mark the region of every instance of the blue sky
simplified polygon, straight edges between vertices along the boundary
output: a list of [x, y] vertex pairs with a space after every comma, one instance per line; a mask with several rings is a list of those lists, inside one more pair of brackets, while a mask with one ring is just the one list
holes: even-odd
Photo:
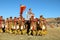
[[26, 13], [30, 7], [31, 9], [32, 7], [32, 11], [35, 15], [35, 17], [39, 18], [40, 15], [42, 15], [46, 18], [50, 18], [51, 17], [55, 18], [56, 17], [60, 17], [60, 0], [0, 0], [0, 16], [3, 16], [4, 18], [11, 17], [9, 16], [16, 17], [14, 16], [19, 17], [20, 5], [21, 4], [26, 5], [26, 9], [23, 14], [23, 17], [27, 18], [26, 17]]

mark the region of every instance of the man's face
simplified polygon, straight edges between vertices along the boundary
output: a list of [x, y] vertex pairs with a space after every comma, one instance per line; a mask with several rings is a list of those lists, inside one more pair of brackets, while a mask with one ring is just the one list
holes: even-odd
[[12, 19], [12, 17], [9, 18]]
[[16, 19], [16, 17], [13, 18]]
[[2, 15], [1, 17], [0, 15], [0, 19], [3, 19]]

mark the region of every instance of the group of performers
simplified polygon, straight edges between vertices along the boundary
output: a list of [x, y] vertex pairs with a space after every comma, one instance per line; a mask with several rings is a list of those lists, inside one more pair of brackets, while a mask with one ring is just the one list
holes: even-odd
[[30, 16], [32, 17], [28, 20], [24, 20], [26, 19], [21, 16], [17, 18], [18, 17], [14, 17], [14, 20], [12, 17], [8, 18], [6, 18], [6, 20], [2, 18], [4, 17], [0, 16], [0, 32], [3, 32], [15, 34], [21, 34], [25, 35], [23, 34], [34, 35], [45, 35], [47, 33], [46, 20], [47, 19], [43, 18], [42, 14], [38, 20], [38, 18], [34, 18], [34, 16]]
[[3, 19], [3, 16], [0, 16], [0, 32], [5, 32], [15, 34], [21, 34], [25, 35], [23, 34], [34, 35], [43, 35], [47, 34], [46, 19], [41, 15], [39, 19], [34, 17], [34, 15], [31, 11], [31, 10], [30, 8], [27, 16], [27, 18], [30, 18], [27, 20], [24, 18], [23, 18], [22, 14], [26, 7], [23, 5], [21, 5], [20, 10], [20, 15], [17, 19], [17, 17], [11, 18], [13, 17], [7, 18], [5, 19], [7, 20]]

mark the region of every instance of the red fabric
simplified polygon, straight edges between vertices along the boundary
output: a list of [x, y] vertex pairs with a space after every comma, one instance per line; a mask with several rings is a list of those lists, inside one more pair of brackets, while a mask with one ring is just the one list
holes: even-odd
[[20, 6], [20, 14], [22, 14], [26, 7], [27, 6], [22, 6], [24, 5]]
[[2, 22], [2, 20], [0, 20], [0, 25]]
[[34, 29], [34, 25], [32, 29], [33, 31]]
[[23, 22], [25, 22], [24, 19]]
[[2, 28], [2, 20], [0, 20], [0, 28]]

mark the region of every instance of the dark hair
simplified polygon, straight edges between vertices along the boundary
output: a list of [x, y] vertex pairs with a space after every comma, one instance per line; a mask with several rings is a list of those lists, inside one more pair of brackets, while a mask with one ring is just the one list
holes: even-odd
[[40, 15], [40, 17], [43, 17], [43, 15]]
[[3, 17], [2, 15], [1, 18]]
[[15, 16], [14, 18], [16, 18]]
[[31, 9], [32, 8], [28, 9], [31, 10]]
[[10, 18], [12, 18], [11, 16]]
[[7, 17], [6, 19], [8, 19]]

